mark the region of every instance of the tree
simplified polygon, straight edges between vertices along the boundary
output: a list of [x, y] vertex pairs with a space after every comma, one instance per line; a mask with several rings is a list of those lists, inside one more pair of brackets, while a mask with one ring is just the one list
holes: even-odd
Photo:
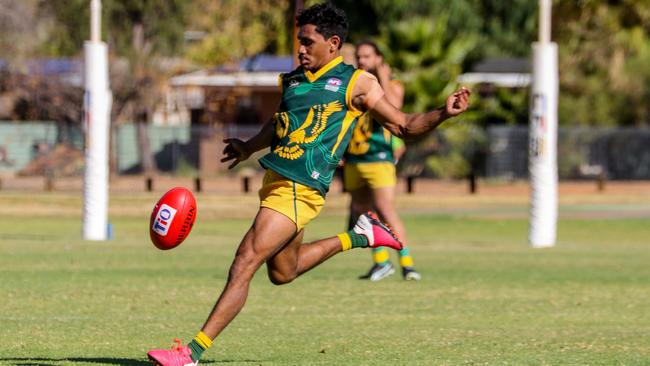
[[560, 47], [559, 67], [560, 71], [560, 95], [559, 106], [560, 122], [564, 124], [597, 125], [647, 125], [650, 114], [650, 108], [647, 102], [650, 98], [650, 46], [650, 13], [647, 6], [639, 2], [627, 0], [605, 2], [599, 1], [559, 2], [554, 9], [554, 24], [553, 35]]
[[407, 110], [417, 112], [425, 111], [440, 106], [449, 94], [454, 91], [457, 86], [456, 80], [462, 71], [462, 65], [465, 58], [474, 48], [478, 38], [472, 34], [458, 36], [452, 40], [448, 36], [449, 15], [441, 14], [434, 19], [421, 17], [387, 24], [382, 27], [377, 41], [385, 55], [385, 59], [397, 73], [406, 86], [405, 105]]
[[188, 47], [187, 54], [190, 60], [205, 65], [212, 65], [238, 61], [244, 57], [263, 52], [278, 54], [291, 54], [291, 31], [287, 24], [287, 18], [292, 19], [293, 15], [289, 13], [289, 1], [257, 0], [196, 0], [195, 10], [191, 16], [192, 20], [191, 25], [193, 30], [203, 31], [206, 35], [202, 40]]
[[0, 57], [11, 64], [15, 68], [20, 68], [23, 61], [35, 54], [39, 45], [43, 40], [43, 34], [47, 29], [48, 25], [38, 21], [37, 4], [35, 0], [26, 0], [22, 1], [10, 0], [0, 0]]

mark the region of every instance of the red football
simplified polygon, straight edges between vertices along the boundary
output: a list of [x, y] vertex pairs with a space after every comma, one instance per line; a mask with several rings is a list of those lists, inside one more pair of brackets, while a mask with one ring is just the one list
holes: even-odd
[[189, 234], [191, 230], [197, 214], [196, 201], [191, 191], [182, 187], [176, 187], [164, 194], [156, 204], [152, 212], [150, 219], [150, 236], [153, 243], [156, 247], [162, 250], [172, 249], [182, 243]]

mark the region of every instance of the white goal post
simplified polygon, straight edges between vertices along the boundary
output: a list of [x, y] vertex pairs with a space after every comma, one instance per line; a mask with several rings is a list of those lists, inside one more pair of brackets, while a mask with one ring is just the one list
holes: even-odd
[[84, 104], [85, 156], [85, 164], [83, 206], [83, 240], [108, 240], [108, 164], [110, 125], [110, 117], [112, 98], [109, 86], [107, 45], [101, 41], [101, 5], [100, 0], [91, 0], [91, 40], [84, 43], [84, 81], [85, 85]]
[[540, 0], [539, 42], [533, 44], [533, 73], [530, 106], [529, 137], [529, 166], [530, 192], [529, 244], [534, 248], [554, 247], [556, 241], [558, 206], [557, 136], [558, 80], [558, 45], [550, 41], [551, 29], [551, 0]]

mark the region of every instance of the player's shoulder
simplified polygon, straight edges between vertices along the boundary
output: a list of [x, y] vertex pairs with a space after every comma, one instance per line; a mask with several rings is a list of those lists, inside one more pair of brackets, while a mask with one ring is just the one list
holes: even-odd
[[303, 68], [300, 66], [289, 72], [283, 73], [278, 74], [278, 84], [279, 88], [283, 91], [289, 86], [291, 86], [296, 83], [301, 81], [304, 76]]
[[298, 66], [298, 67], [291, 71], [290, 72], [282, 73], [279, 74], [279, 78], [283, 80], [286, 80], [294, 76], [302, 75], [304, 72], [302, 67], [300, 66]]
[[379, 84], [377, 77], [371, 73], [360, 69], [357, 69], [358, 76], [355, 84], [355, 88], [360, 92], [366, 91], [371, 89], [374, 84]]

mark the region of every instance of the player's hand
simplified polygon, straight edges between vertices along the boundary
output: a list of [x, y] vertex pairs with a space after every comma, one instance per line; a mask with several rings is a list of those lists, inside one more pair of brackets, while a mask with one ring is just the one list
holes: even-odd
[[229, 165], [228, 169], [231, 169], [235, 166], [240, 162], [246, 160], [251, 154], [247, 151], [245, 142], [235, 138], [230, 139], [224, 139], [223, 141], [226, 145], [223, 151], [224, 156], [221, 160], [221, 162], [226, 162], [234, 159], [234, 161]]
[[445, 111], [447, 115], [451, 116], [455, 116], [460, 114], [467, 110], [469, 103], [469, 98], [471, 91], [465, 87], [461, 87], [461, 89], [457, 91], [448, 97], [446, 101], [446, 106]]
[[380, 82], [389, 82], [391, 77], [391, 70], [390, 66], [382, 61], [383, 62], [380, 62], [376, 69], [377, 75]]

